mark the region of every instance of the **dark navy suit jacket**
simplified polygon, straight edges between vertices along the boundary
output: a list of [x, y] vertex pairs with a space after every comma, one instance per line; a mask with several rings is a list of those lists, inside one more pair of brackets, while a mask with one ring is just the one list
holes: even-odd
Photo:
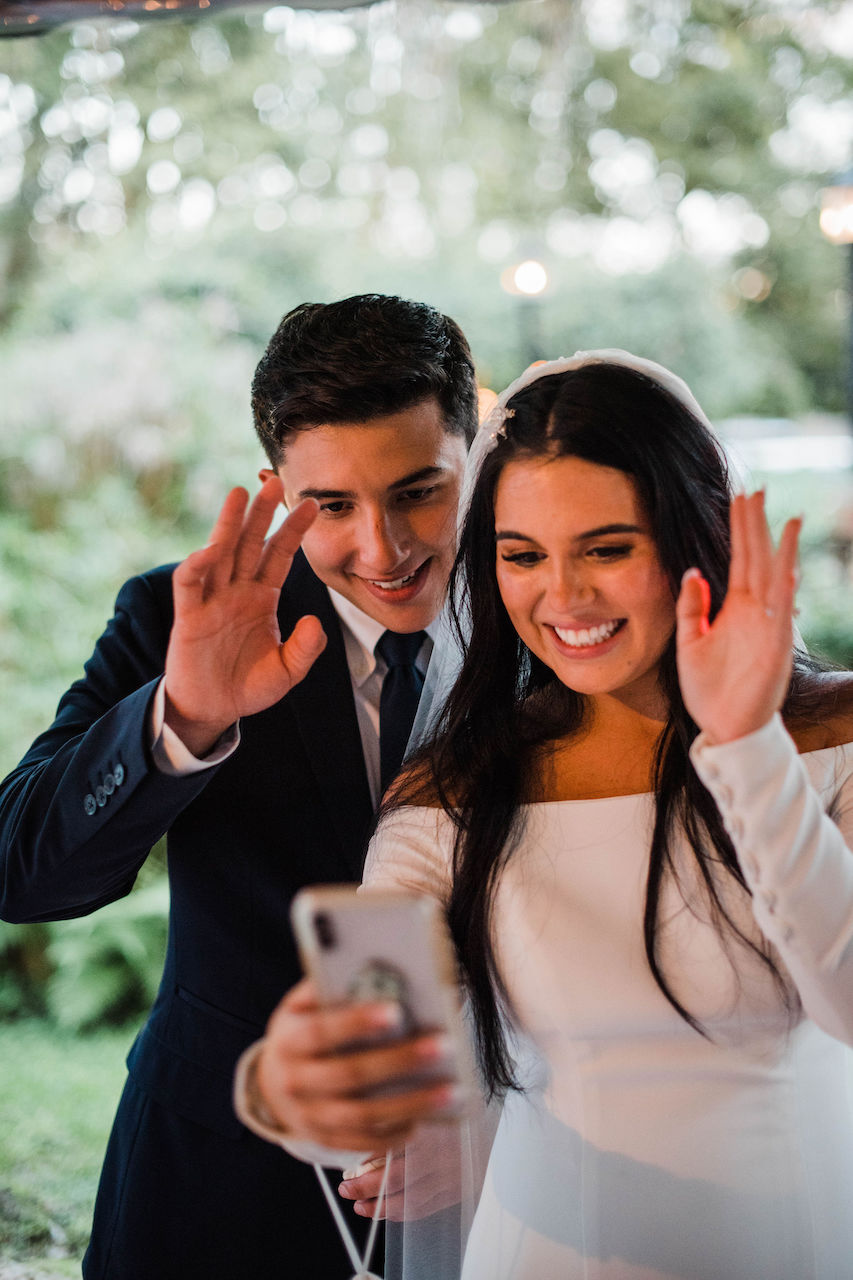
[[234, 1115], [230, 1099], [234, 1065], [243, 1048], [261, 1035], [272, 1008], [301, 972], [287, 917], [292, 896], [305, 883], [359, 880], [372, 809], [342, 635], [327, 592], [299, 552], [282, 593], [279, 616], [283, 636], [303, 613], [319, 615], [329, 643], [305, 679], [274, 707], [241, 722], [241, 745], [225, 762], [205, 772], [177, 778], [160, 773], [151, 760], [149, 722], [152, 697], [163, 671], [172, 616], [171, 565], [133, 579], [120, 590], [114, 615], [80, 678], [62, 698], [55, 720], [0, 787], [0, 916], [12, 922], [51, 920], [86, 914], [127, 893], [153, 843], [167, 831], [171, 900], [168, 948], [160, 992], [128, 1058], [129, 1081], [119, 1107], [101, 1182], [85, 1275], [92, 1280], [186, 1280], [197, 1275], [209, 1280], [284, 1280], [293, 1251], [312, 1260], [297, 1273], [327, 1280], [350, 1273], [312, 1170], [246, 1131]]

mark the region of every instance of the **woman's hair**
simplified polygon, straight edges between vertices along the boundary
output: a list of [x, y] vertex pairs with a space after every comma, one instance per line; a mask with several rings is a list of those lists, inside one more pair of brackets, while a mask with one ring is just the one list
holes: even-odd
[[[517, 1087], [502, 1025], [507, 996], [496, 966], [491, 931], [493, 902], [500, 873], [520, 841], [524, 803], [530, 796], [542, 747], [577, 731], [584, 722], [585, 699], [566, 687], [520, 640], [501, 601], [495, 573], [495, 495], [499, 478], [508, 461], [572, 456], [624, 472], [633, 479], [675, 597], [685, 570], [698, 565], [710, 585], [712, 618], [723, 603], [728, 578], [730, 485], [724, 454], [710, 430], [677, 398], [650, 377], [620, 365], [598, 362], [538, 379], [511, 397], [507, 420], [476, 481], [451, 581], [454, 620], [464, 652], [462, 668], [433, 734], [412, 759], [412, 768], [394, 796], [394, 804], [438, 799], [457, 827], [449, 922], [474, 1010], [482, 1069], [491, 1090]], [[749, 892], [715, 804], [690, 765], [688, 750], [698, 731], [683, 702], [677, 677], [674, 632], [660, 662], [660, 683], [670, 709], [654, 760], [656, 814], [649, 858], [644, 919], [645, 951], [654, 980], [678, 1014], [702, 1035], [705, 1029], [675, 994], [660, 959], [659, 912], [663, 879], [672, 872], [671, 845], [674, 832], [682, 829], [696, 860], [719, 932], [756, 952], [771, 972], [790, 1006], [790, 996], [770, 954], [743, 933], [728, 914], [711, 865], [720, 863], [743, 890]], [[805, 654], [797, 655], [786, 709], [800, 706], [818, 668]]]

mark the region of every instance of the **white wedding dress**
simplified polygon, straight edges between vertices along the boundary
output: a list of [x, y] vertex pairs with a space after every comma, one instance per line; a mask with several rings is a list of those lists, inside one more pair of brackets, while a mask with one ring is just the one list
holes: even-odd
[[[511, 1001], [513, 1042], [524, 1092], [510, 1094], [504, 1103], [460, 1269], [463, 1280], [852, 1280], [853, 1268], [853, 993], [853, 745], [798, 756], [778, 717], [759, 732], [722, 748], [694, 743], [693, 763], [721, 810], [754, 896], [722, 877], [729, 911], [752, 937], [769, 939], [791, 995], [788, 1007], [767, 969], [740, 941], [718, 933], [687, 851], [679, 848], [663, 900], [661, 959], [671, 987], [708, 1033], [703, 1038], [674, 1012], [651, 977], [642, 942], [642, 913], [653, 807], [651, 795], [529, 805], [524, 838], [502, 874], [493, 915], [497, 959]], [[391, 813], [374, 838], [365, 874], [366, 885], [397, 885], [447, 898], [454, 828], [442, 810], [414, 807]], [[457, 1280], [460, 1260], [438, 1246], [430, 1262], [425, 1234], [403, 1275]]]

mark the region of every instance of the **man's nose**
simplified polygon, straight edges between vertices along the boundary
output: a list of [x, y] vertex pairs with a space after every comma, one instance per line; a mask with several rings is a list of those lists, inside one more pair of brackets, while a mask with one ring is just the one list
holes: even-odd
[[405, 521], [386, 511], [368, 513], [362, 527], [360, 554], [363, 561], [370, 569], [378, 574], [390, 573], [401, 566], [408, 553], [408, 532]]

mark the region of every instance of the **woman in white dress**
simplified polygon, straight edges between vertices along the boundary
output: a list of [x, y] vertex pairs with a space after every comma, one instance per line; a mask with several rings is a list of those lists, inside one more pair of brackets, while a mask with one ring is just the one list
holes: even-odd
[[[685, 385], [655, 365], [607, 351], [537, 367], [513, 384], [483, 428], [453, 589], [465, 656], [439, 721], [386, 805], [367, 861], [366, 884], [411, 888], [437, 896], [445, 905], [473, 1015], [482, 1077], [503, 1108], [461, 1270], [465, 1280], [849, 1280], [853, 1273], [853, 882], [853, 706], [848, 676], [824, 672], [792, 643], [798, 520], [788, 522], [774, 550], [760, 493], [731, 499], [723, 454]], [[335, 1124], [375, 1148], [442, 1102], [438, 1095], [368, 1104], [347, 1096], [352, 1123], [344, 1127], [340, 1083]], [[302, 1093], [301, 1132], [329, 1141], [333, 1129], [304, 1119], [324, 1098], [291, 1078], [291, 1095]], [[342, 1193], [367, 1204], [376, 1174], [346, 1180]], [[403, 1061], [372, 1053], [367, 1075], [397, 1074]], [[268, 1070], [267, 1104], [287, 1112]], [[269, 1031], [274, 1050], [287, 1013]]]

